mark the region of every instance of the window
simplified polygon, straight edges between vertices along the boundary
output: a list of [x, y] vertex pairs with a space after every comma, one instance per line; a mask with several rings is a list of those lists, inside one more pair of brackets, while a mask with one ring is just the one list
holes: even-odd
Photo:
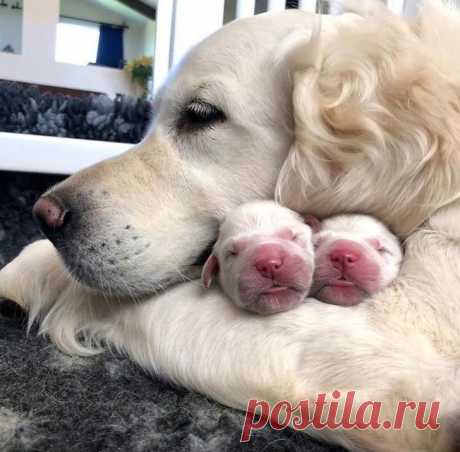
[[61, 20], [57, 27], [56, 52], [56, 60], [60, 62], [82, 65], [87, 65], [96, 62], [97, 56], [99, 37], [100, 33], [98, 25], [79, 21]]

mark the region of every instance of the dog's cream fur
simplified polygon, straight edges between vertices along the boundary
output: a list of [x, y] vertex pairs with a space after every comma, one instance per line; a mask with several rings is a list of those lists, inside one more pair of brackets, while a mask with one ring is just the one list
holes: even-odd
[[[378, 216], [406, 240], [406, 254], [398, 281], [366, 303], [347, 309], [310, 300], [296, 310], [269, 317], [255, 316], [235, 308], [217, 289], [204, 292], [198, 282], [184, 283], [140, 303], [113, 300], [78, 284], [68, 275], [50, 241], [33, 243], [0, 272], [0, 294], [16, 301], [30, 311], [30, 321], [40, 320], [41, 328], [64, 352], [85, 354], [97, 351], [103, 342], [126, 353], [144, 368], [231, 406], [244, 409], [248, 399], [287, 400], [314, 399], [318, 392], [357, 390], [358, 400], [381, 400], [390, 419], [397, 400], [441, 400], [441, 430], [416, 431], [410, 417], [401, 431], [314, 431], [310, 433], [355, 450], [392, 451], [451, 451], [459, 437], [460, 383], [457, 373], [460, 362], [460, 225], [460, 150], [460, 62], [455, 52], [460, 42], [458, 14], [431, 4], [409, 24], [372, 3], [362, 17], [352, 16], [334, 19], [315, 31], [312, 19], [299, 13], [283, 13], [278, 21], [259, 17], [222, 30], [190, 55], [187, 76], [200, 78], [209, 67], [201, 68], [203, 50], [224, 60], [232, 55], [225, 42], [235, 43], [247, 28], [262, 53], [272, 30], [291, 29], [295, 34], [281, 43], [277, 64], [287, 64], [293, 75], [292, 87], [286, 80], [272, 85], [273, 93], [247, 79], [251, 72], [242, 72], [241, 89], [248, 87], [261, 93], [258, 109], [272, 119], [277, 104], [289, 90], [293, 91], [294, 137], [288, 157], [266, 140], [257, 144], [257, 120], [249, 131], [237, 127], [226, 129], [226, 140], [234, 134], [237, 149], [244, 137], [251, 144], [243, 148], [251, 162], [258, 162], [255, 172], [222, 155], [223, 164], [232, 166], [243, 185], [217, 171], [218, 162], [210, 160], [201, 170], [196, 162], [189, 167], [193, 178], [203, 177], [203, 188], [217, 177], [222, 189], [194, 202], [183, 178], [180, 183], [184, 198], [208, 212], [209, 198], [224, 211], [250, 196], [267, 197], [274, 173], [285, 160], [277, 185], [277, 195], [287, 206], [325, 216], [345, 211], [361, 211]], [[75, 176], [64, 187], [69, 191], [97, 173], [103, 181], [106, 171], [135, 160], [133, 152], [122, 160], [110, 162]], [[136, 198], [119, 187], [125, 182], [112, 180], [108, 186], [118, 199], [132, 200], [134, 206], [127, 215], [140, 223], [149, 224], [148, 214], [142, 212]], [[174, 191], [173, 182], [163, 175], [183, 163], [163, 142], [161, 183]], [[280, 150], [291, 134], [281, 126], [276, 139]], [[262, 167], [268, 170], [258, 188], [247, 188], [255, 179]], [[142, 152], [159, 139], [157, 131], [140, 146]], [[179, 195], [175, 191], [165, 215], [174, 211]], [[184, 87], [173, 79], [168, 83], [176, 94]], [[179, 222], [193, 213], [188, 210], [172, 217]], [[148, 285], [149, 271], [135, 281]], [[203, 136], [197, 146], [211, 152]], [[205, 227], [198, 239], [202, 243], [210, 232]], [[306, 23], [305, 34], [298, 31], [303, 19]], [[238, 60], [249, 67], [258, 62]], [[185, 158], [198, 161], [194, 153]], [[234, 89], [235, 98], [244, 94]], [[217, 130], [212, 140], [221, 139]], [[176, 246], [178, 257], [184, 250]], [[224, 73], [218, 81], [225, 84]], [[264, 145], [268, 152], [261, 158]]]

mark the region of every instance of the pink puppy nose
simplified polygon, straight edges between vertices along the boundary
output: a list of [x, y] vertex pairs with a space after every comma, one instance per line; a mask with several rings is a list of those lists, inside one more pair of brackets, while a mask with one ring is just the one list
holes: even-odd
[[362, 257], [362, 253], [359, 245], [351, 241], [342, 240], [337, 242], [333, 249], [329, 254], [329, 258], [333, 266], [338, 269], [350, 268]]
[[257, 270], [263, 277], [268, 278], [273, 278], [276, 274], [282, 267], [284, 261], [285, 253], [282, 247], [274, 244], [261, 245], [261, 246], [257, 248], [255, 255], [255, 266]]

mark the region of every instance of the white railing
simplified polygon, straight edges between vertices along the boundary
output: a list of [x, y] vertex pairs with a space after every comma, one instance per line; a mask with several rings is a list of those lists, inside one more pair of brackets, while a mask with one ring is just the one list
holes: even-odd
[[317, 4], [318, 2], [315, 0], [299, 0], [299, 8], [310, 12], [316, 12]]
[[4, 170], [61, 174], [71, 174], [83, 168], [126, 151], [133, 146], [129, 144], [114, 143], [77, 139], [52, 137], [0, 132], [0, 169]]
[[[406, 1], [402, 0], [387, 0], [386, 3], [389, 9], [398, 14], [403, 14]], [[413, 1], [411, 2], [406, 2], [409, 3], [417, 3]]]
[[[254, 16], [256, 8], [256, 0], [158, 0], [157, 15], [157, 24], [156, 47], [154, 74], [154, 93], [164, 82], [171, 67], [178, 62], [187, 51], [197, 43], [223, 25], [225, 3], [229, 2], [235, 9], [235, 19]], [[299, 9], [311, 12], [322, 11], [321, 4], [330, 4], [329, 0], [298, 0]], [[418, 0], [386, 0], [388, 7], [398, 14], [403, 14], [405, 3], [416, 3]], [[283, 11], [286, 7], [286, 0], [267, 0], [266, 11]]]
[[244, 1], [239, 1], [237, 2], [236, 13], [236, 17], [238, 18], [249, 17], [254, 15], [255, 7], [255, 0], [248, 0]]
[[[23, 39], [24, 51], [23, 56], [0, 54], [0, 78], [67, 87], [75, 87], [72, 81], [76, 78], [90, 85], [85, 88], [94, 90], [99, 82], [102, 86], [103, 78], [111, 77], [114, 88], [122, 86], [126, 81], [123, 75], [106, 68], [94, 68], [95, 78], [88, 79], [77, 66], [65, 65], [54, 62], [55, 28], [58, 18], [59, 0], [24, 0], [24, 22]], [[164, 83], [172, 66], [177, 63], [190, 48], [223, 25], [225, 2], [231, 2], [234, 7], [236, 18], [247, 17], [255, 14], [257, 0], [158, 0], [154, 73], [154, 93]], [[118, 154], [130, 148], [130, 145], [83, 140], [43, 137], [28, 135], [0, 133], [0, 169], [11, 170], [68, 174], [101, 160]], [[320, 10], [320, 0], [299, 0], [299, 7], [312, 12]], [[22, 68], [36, 63], [36, 80], [23, 80], [21, 76]], [[395, 12], [402, 13], [406, 4], [417, 0], [388, 0], [387, 4]], [[267, 11], [280, 11], [285, 9], [285, 0], [266, 0]], [[34, 52], [38, 51], [47, 56], [39, 65], [34, 59]], [[69, 79], [65, 79], [70, 70], [75, 71]]]
[[285, 0], [268, 0], [268, 8], [267, 6], [268, 11], [281, 11], [285, 9], [285, 4], [286, 4]]

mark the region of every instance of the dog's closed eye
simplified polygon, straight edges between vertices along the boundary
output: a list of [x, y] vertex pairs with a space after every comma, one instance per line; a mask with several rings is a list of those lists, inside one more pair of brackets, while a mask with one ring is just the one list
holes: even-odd
[[181, 112], [179, 118], [177, 125], [178, 130], [184, 132], [191, 132], [200, 130], [214, 125], [219, 122], [224, 122], [226, 119], [225, 113], [213, 104], [200, 99], [192, 99]]

